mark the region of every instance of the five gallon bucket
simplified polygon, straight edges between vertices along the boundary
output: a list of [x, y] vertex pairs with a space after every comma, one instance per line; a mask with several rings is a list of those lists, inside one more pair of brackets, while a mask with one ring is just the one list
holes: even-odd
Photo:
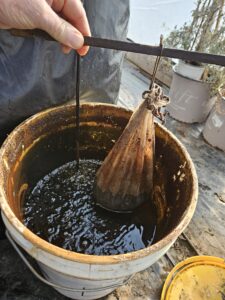
[[175, 119], [187, 123], [200, 123], [204, 121], [207, 117], [214, 104], [214, 98], [209, 99], [209, 86], [205, 82], [198, 80], [194, 80], [183, 76], [178, 73], [176, 68], [174, 68], [173, 75], [173, 79], [171, 85], [169, 94], [171, 103], [167, 107], [168, 113]]
[[220, 90], [218, 94], [216, 104], [212, 110], [205, 124], [205, 126], [203, 132], [203, 136], [208, 143], [215, 147], [224, 151], [225, 151], [225, 91]]
[[[59, 107], [47, 110], [36, 115], [27, 120], [15, 129], [8, 137], [0, 150], [0, 200], [3, 219], [13, 245], [18, 249], [18, 245], [37, 261], [47, 281], [62, 294], [74, 299], [97, 299], [113, 291], [116, 287], [126, 283], [132, 274], [145, 269], [158, 260], [171, 246], [189, 223], [195, 210], [198, 191], [196, 173], [192, 162], [186, 150], [172, 133], [159, 124], [155, 124], [156, 130], [156, 158], [162, 166], [162, 178], [155, 178], [155, 192], [164, 191], [163, 200], [164, 206], [158, 210], [158, 223], [163, 222], [164, 226], [156, 242], [152, 245], [143, 249], [125, 254], [102, 256], [81, 254], [63, 249], [47, 242], [36, 235], [23, 225], [22, 205], [25, 194], [29, 192], [39, 179], [54, 169], [69, 161], [74, 160], [76, 140], [75, 131], [75, 105]], [[91, 159], [104, 159], [115, 141], [119, 136], [126, 125], [131, 115], [131, 111], [111, 105], [95, 104], [85, 104], [81, 105], [80, 152], [81, 157]]]

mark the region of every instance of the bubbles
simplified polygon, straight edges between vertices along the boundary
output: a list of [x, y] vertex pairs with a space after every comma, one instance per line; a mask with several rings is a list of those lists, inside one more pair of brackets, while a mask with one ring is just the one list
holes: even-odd
[[80, 253], [102, 255], [121, 254], [141, 249], [151, 244], [154, 238], [156, 220], [151, 214], [153, 208], [146, 206], [138, 209], [132, 214], [117, 214], [107, 212], [96, 206], [93, 196], [93, 187], [95, 178], [95, 174], [101, 163], [100, 161], [94, 160], [81, 160], [79, 171], [76, 170], [76, 162], [70, 162], [62, 166], [48, 174], [37, 183], [30, 195], [25, 199], [24, 206], [24, 224], [39, 236], [53, 244], [68, 250], [75, 251]]

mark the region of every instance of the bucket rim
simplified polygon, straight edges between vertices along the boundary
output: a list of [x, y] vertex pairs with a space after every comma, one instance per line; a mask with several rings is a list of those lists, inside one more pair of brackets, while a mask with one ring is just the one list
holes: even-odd
[[[175, 241], [189, 223], [194, 213], [197, 204], [198, 192], [198, 181], [195, 167], [187, 150], [174, 134], [161, 124], [155, 122], [156, 127], [158, 127], [168, 135], [180, 148], [188, 164], [188, 166], [192, 176], [192, 194], [189, 205], [184, 212], [180, 221], [172, 231], [170, 232], [160, 240], [153, 244], [145, 248], [127, 253], [114, 255], [91, 255], [74, 252], [54, 245], [39, 237], [25, 226], [16, 216], [10, 206], [7, 200], [6, 194], [4, 190], [4, 177], [0, 167], [0, 204], [2, 212], [9, 222], [18, 233], [22, 235], [24, 239], [42, 250], [53, 255], [68, 260], [88, 264], [97, 264], [101, 265], [118, 263], [122, 261], [130, 261], [142, 258], [159, 251]], [[4, 163], [3, 156], [10, 142], [17, 133], [17, 131], [22, 129], [24, 125], [26, 125], [38, 118], [42, 118], [52, 112], [56, 112], [67, 107], [72, 107], [75, 109], [76, 104], [68, 104], [47, 109], [36, 114], [27, 119], [16, 127], [7, 137], [0, 149], [0, 166]], [[114, 105], [112, 104], [83, 102], [80, 106], [93, 108], [94, 107], [105, 107], [105, 106], [125, 112], [132, 113], [132, 110]]]

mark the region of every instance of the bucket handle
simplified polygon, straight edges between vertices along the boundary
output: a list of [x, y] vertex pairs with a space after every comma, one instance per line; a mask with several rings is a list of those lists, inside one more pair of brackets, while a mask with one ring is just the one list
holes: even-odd
[[130, 276], [122, 282], [120, 283], [104, 287], [98, 288], [87, 289], [83, 288], [83, 289], [72, 288], [64, 286], [59, 285], [51, 282], [43, 277], [42, 275], [37, 272], [27, 259], [19, 248], [15, 241], [13, 239], [7, 229], [6, 231], [6, 235], [9, 241], [17, 253], [23, 261], [25, 264], [37, 279], [38, 279], [47, 285], [57, 289], [61, 289], [72, 292], [95, 292], [102, 291], [110, 289], [115, 289], [126, 284], [130, 280], [133, 275]]

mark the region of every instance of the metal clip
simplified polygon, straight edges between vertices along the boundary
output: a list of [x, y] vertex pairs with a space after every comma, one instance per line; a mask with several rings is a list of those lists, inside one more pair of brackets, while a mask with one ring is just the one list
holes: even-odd
[[151, 90], [146, 90], [148, 91], [143, 92], [142, 97], [145, 101], [146, 99], [147, 108], [151, 111], [153, 115], [161, 120], [163, 124], [165, 123], [165, 119], [166, 113], [162, 115], [161, 108], [164, 107], [170, 102], [168, 97], [164, 95], [161, 87], [154, 83], [154, 84]]
[[146, 99], [147, 108], [152, 111], [152, 113], [155, 117], [159, 118], [162, 122], [163, 123], [165, 123], [165, 115], [167, 114], [162, 114], [161, 111], [161, 107], [162, 107], [166, 106], [169, 102], [169, 97], [168, 97], [164, 95], [161, 87], [156, 84], [155, 83], [155, 79], [160, 60], [162, 55], [163, 47], [163, 37], [161, 34], [160, 39], [160, 45], [159, 45], [161, 49], [160, 54], [156, 59], [153, 71], [152, 79], [149, 88], [149, 90], [143, 92], [142, 97], [145, 101]]

